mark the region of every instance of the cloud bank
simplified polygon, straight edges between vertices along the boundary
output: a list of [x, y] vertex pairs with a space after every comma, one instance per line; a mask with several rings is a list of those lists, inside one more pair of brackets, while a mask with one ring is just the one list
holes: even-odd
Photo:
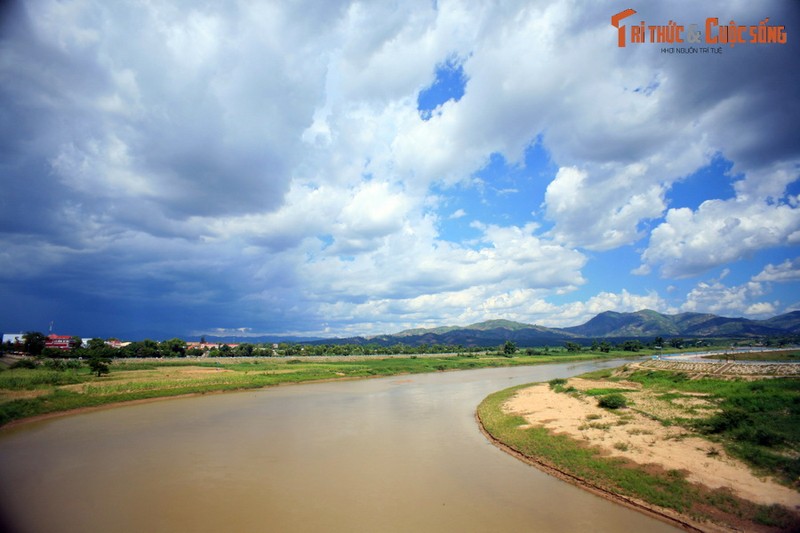
[[[619, 49], [610, 18], [619, 8], [612, 3], [535, 2], [511, 5], [446, 1], [401, 3], [313, 2], [131, 4], [39, 1], [6, 7], [0, 43], [0, 172], [4, 176], [0, 215], [0, 285], [17, 306], [0, 314], [5, 329], [39, 329], [52, 319], [80, 334], [127, 335], [194, 332], [236, 328], [275, 333], [356, 334], [502, 317], [548, 325], [575, 325], [604, 310], [691, 310], [760, 316], [784, 311], [799, 300], [794, 248], [800, 239], [799, 145], [793, 139], [800, 115], [795, 83], [798, 13], [788, 2], [632, 5], [647, 21], [703, 20], [710, 15], [754, 24], [766, 17], [789, 28], [788, 45], [727, 48], [717, 56], [675, 57], [652, 45]], [[698, 173], [719, 158], [729, 161], [733, 197], [722, 198], [699, 181]], [[496, 206], [459, 203], [492, 179], [506, 208], [530, 215], [498, 223]], [[447, 70], [460, 69], [446, 98], [423, 113], [419, 98]], [[475, 179], [495, 158], [524, 175], [528, 183], [503, 183], [497, 174]], [[623, 253], [637, 262], [611, 277], [587, 275], [590, 265], [619, 262]], [[668, 194], [681, 184], [703, 197], [696, 205], [673, 205]], [[545, 153], [552, 172], [527, 172], [534, 145]], [[704, 281], [724, 267], [740, 272], [740, 286]], [[769, 293], [775, 282], [791, 289], [788, 298]], [[666, 283], [684, 279], [680, 292], [667, 295]]]

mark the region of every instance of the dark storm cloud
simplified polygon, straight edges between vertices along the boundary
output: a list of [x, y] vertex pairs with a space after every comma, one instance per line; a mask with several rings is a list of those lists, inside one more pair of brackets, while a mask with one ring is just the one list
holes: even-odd
[[756, 168], [800, 156], [800, 144], [796, 143], [794, 131], [800, 120], [800, 101], [797, 97], [798, 68], [800, 53], [800, 6], [795, 2], [772, 1], [738, 5], [734, 14], [719, 8], [703, 8], [702, 4], [695, 5], [690, 15], [697, 24], [703, 24], [707, 17], [717, 17], [721, 26], [733, 20], [739, 25], [756, 26], [768, 18], [767, 25], [784, 25], [788, 36], [786, 44], [757, 44], [721, 45], [722, 54], [707, 61], [675, 61], [665, 57], [664, 62], [670, 62], [669, 71], [672, 78], [670, 98], [674, 101], [674, 108], [682, 109], [686, 118], [686, 135], [692, 135], [692, 118], [715, 108], [722, 108], [709, 131], [713, 137], [713, 141], [726, 148], [726, 156], [746, 168]]
[[71, 20], [52, 21], [56, 14], [20, 9], [4, 34], [1, 101], [3, 112], [3, 161], [8, 177], [16, 183], [11, 209], [25, 196], [44, 196], [41, 212], [52, 210], [53, 204], [45, 199], [56, 194], [62, 204], [74, 203], [94, 215], [93, 199], [151, 203], [169, 219], [261, 211], [280, 206], [299, 153], [299, 136], [310, 120], [319, 83], [294, 78], [296, 67], [265, 42], [240, 40], [239, 29], [221, 12], [201, 15], [132, 11], [116, 13], [117, 4], [85, 10]]

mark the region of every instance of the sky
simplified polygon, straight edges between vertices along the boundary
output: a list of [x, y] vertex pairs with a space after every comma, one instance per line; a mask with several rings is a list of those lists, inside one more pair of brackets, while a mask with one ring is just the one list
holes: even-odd
[[[800, 7], [796, 1], [620, 2], [297, 1], [293, 2], [35, 0], [5, 3], [0, 11], [0, 323], [3, 332], [37, 331], [128, 339], [228, 335], [354, 336], [397, 332], [406, 328], [469, 324], [499, 318], [553, 327], [576, 326], [605, 311], [698, 312], [761, 319], [800, 309], [800, 44]], [[683, 25], [683, 43], [631, 42], [632, 26], [668, 26]], [[749, 39], [761, 22], [787, 42], [720, 43], [722, 29]], [[614, 25], [610, 17], [629, 8], [636, 12]]]

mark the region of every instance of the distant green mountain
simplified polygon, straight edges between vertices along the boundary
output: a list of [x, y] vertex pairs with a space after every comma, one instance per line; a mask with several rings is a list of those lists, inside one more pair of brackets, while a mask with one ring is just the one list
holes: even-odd
[[518, 331], [533, 328], [548, 329], [532, 325], [506, 320], [496, 319], [494, 320], [489, 320], [467, 326], [467, 329], [471, 329], [483, 331], [486, 331], [498, 329], [506, 329], [510, 331]]
[[725, 338], [800, 335], [800, 310], [760, 321], [741, 318], [731, 318], [699, 313], [685, 313], [669, 315], [646, 309], [630, 313], [623, 313], [610, 311], [601, 313], [582, 325], [563, 328], [551, 328], [505, 320], [490, 320], [466, 326], [447, 326], [432, 328], [420, 328], [405, 330], [395, 334], [345, 339], [337, 339], [332, 342], [364, 344], [371, 343], [386, 345], [401, 343], [414, 346], [430, 344], [473, 346], [496, 346], [510, 340], [522, 346], [558, 345], [568, 340], [577, 341], [590, 341], [596, 339], [651, 339], [657, 336], [697, 338], [706, 337]]
[[457, 326], [441, 326], [443, 327], [429, 328], [417, 328], [405, 330], [392, 335], [396, 337], [409, 337], [418, 335], [431, 334], [445, 334], [454, 330], [461, 329]]
[[644, 310], [633, 313], [604, 312], [596, 316], [584, 324], [579, 326], [563, 328], [563, 330], [582, 337], [634, 337], [680, 335], [680, 329], [675, 321], [666, 316], [650, 310]]
[[800, 332], [800, 311], [794, 311], [792, 312], [777, 316], [762, 322], [765, 324], [780, 329], [796, 332]]
[[583, 325], [565, 328], [563, 330], [582, 337], [648, 337], [653, 336], [720, 337], [743, 336], [761, 336], [794, 334], [800, 332], [800, 316], [791, 316], [800, 314], [796, 312], [766, 320], [758, 321], [742, 318], [728, 318], [711, 314], [691, 313], [684, 313], [673, 315], [666, 315], [650, 310], [643, 310], [631, 313], [603, 312]]
[[572, 334], [551, 328], [505, 320], [489, 320], [467, 326], [448, 326], [433, 328], [419, 328], [406, 330], [390, 335], [380, 335], [367, 338], [343, 339], [342, 342], [369, 343], [375, 343], [383, 345], [390, 345], [400, 343], [416, 346], [423, 344], [431, 344], [473, 346], [495, 346], [509, 340], [522, 344], [531, 345], [559, 344], [568, 339], [575, 338]]

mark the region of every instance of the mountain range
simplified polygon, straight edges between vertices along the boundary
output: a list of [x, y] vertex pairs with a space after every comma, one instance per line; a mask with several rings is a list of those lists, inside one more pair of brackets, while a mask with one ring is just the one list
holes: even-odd
[[[626, 340], [630, 339], [651, 340], [658, 336], [666, 338], [744, 338], [786, 336], [800, 335], [800, 311], [795, 311], [764, 320], [724, 317], [712, 314], [693, 313], [663, 314], [650, 310], [641, 310], [636, 312], [624, 313], [609, 311], [601, 313], [582, 325], [562, 328], [551, 328], [505, 320], [490, 320], [466, 326], [449, 326], [411, 329], [392, 334], [372, 336], [329, 339], [305, 339], [301, 342], [312, 344], [367, 344], [392, 345], [400, 343], [412, 346], [437, 344], [471, 346], [495, 346], [510, 340], [521, 346], [538, 346], [562, 344], [567, 341], [579, 342], [597, 340]], [[263, 338], [208, 338], [217, 342], [289, 342], [291, 339]]]

